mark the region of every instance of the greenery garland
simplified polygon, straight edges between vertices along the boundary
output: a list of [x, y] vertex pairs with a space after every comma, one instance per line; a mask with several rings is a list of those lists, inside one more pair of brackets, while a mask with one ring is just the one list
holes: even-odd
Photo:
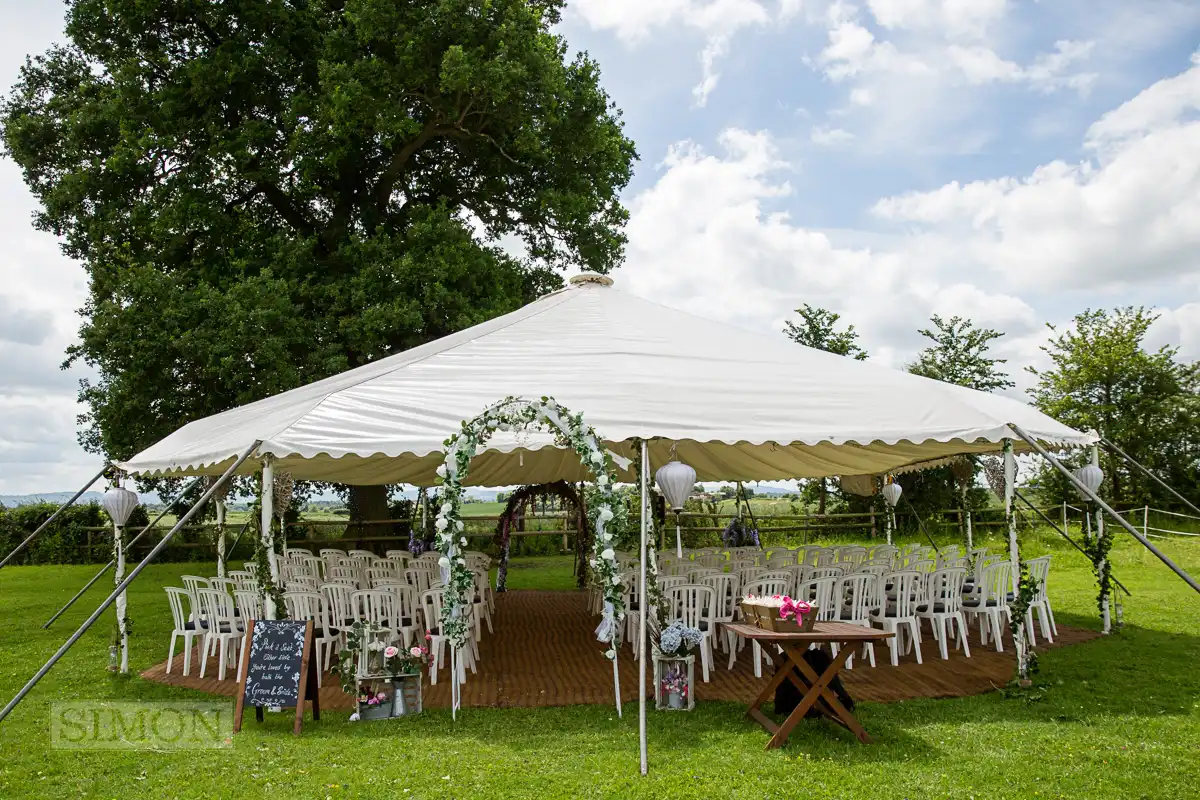
[[[654, 529], [654, 515], [647, 512], [646, 585], [643, 590], [641, 602], [645, 610], [654, 609], [655, 614], [647, 617], [648, 630], [656, 633], [659, 629], [657, 623], [666, 619], [669, 614], [669, 608], [658, 582], [657, 554], [655, 544], [657, 540]], [[643, 485], [641, 472], [642, 458], [639, 450], [636, 466], [637, 484], [639, 488]], [[648, 448], [648, 443], [642, 440], [640, 448]], [[650, 501], [648, 497], [641, 500], [648, 505]], [[656, 647], [658, 642], [651, 642]], [[649, 479], [645, 485], [650, 486]]]
[[[1018, 552], [1019, 576], [1016, 595], [1010, 605], [1010, 630], [1015, 642], [1018, 636], [1024, 636], [1024, 625], [1028, 611], [1038, 592], [1038, 584], [1031, 574], [1025, 561], [1021, 560]], [[1025, 678], [1037, 673], [1039, 669], [1037, 653], [1027, 644], [1021, 649], [1024, 654], [1024, 664], [1018, 667], [1018, 677]]]
[[[263, 542], [263, 535], [255, 537], [255, 546], [253, 562], [256, 566], [255, 575], [259, 588], [259, 592], [265, 603], [268, 598], [275, 602], [275, 619], [283, 619], [287, 617], [287, 613], [283, 587], [273, 579], [268, 556], [268, 551]], [[270, 546], [275, 552], [278, 560], [281, 556], [281, 543], [274, 530], [274, 518], [268, 522], [268, 537], [270, 541]]]
[[1113, 596], [1113, 584], [1111, 562], [1109, 556], [1114, 540], [1112, 525], [1100, 525], [1095, 536], [1091, 537], [1084, 543], [1092, 562], [1092, 569], [1098, 580], [1097, 608], [1102, 616], [1104, 612], [1106, 600]]
[[613, 518], [611, 499], [616, 476], [613, 458], [591, 427], [584, 424], [582, 414], [573, 414], [549, 396], [533, 402], [509, 396], [469, 421], [463, 421], [460, 432], [445, 440], [444, 461], [436, 470], [444, 498], [435, 521], [435, 545], [441, 554], [439, 563], [446, 578], [441, 621], [442, 631], [456, 648], [463, 646], [467, 638], [467, 621], [461, 612], [474, 594], [474, 578], [461, 551], [467, 544], [461, 512], [463, 501], [463, 485], [473, 458], [497, 430], [507, 431], [525, 429], [532, 425], [553, 429], [558, 446], [574, 448], [593, 475], [603, 498], [595, 513], [592, 570], [604, 593], [603, 619], [597, 631], [599, 641], [610, 644], [605, 656], [614, 660], [620, 643], [620, 627], [625, 614], [624, 591], [616, 560], [613, 536], [605, 527]]

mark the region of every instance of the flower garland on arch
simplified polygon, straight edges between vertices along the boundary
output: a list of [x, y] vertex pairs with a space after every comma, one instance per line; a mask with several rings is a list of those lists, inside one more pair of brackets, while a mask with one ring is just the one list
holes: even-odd
[[461, 430], [444, 442], [444, 459], [437, 472], [443, 495], [435, 522], [435, 546], [441, 554], [439, 561], [445, 585], [441, 624], [443, 633], [458, 648], [465, 644], [468, 631], [466, 618], [460, 613], [474, 593], [474, 578], [461, 551], [467, 545], [461, 513], [464, 482], [468, 474], [470, 462], [496, 431], [522, 430], [532, 425], [552, 428], [559, 445], [573, 448], [594, 476], [602, 497], [596, 516], [591, 567], [604, 592], [603, 618], [597, 632], [598, 641], [610, 644], [605, 656], [615, 660], [625, 607], [622, 579], [617, 565], [613, 536], [605, 527], [614, 517], [611, 506], [616, 475], [613, 458], [593, 429], [584, 423], [582, 414], [574, 414], [549, 396], [535, 402], [509, 396], [471, 420], [463, 422]]

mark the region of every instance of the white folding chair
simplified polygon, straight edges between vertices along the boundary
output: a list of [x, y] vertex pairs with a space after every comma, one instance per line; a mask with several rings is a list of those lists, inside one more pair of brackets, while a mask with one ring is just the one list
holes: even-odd
[[1008, 601], [1008, 595], [1011, 590], [1012, 564], [1006, 560], [1001, 560], [983, 568], [972, 591], [964, 595], [963, 610], [967, 617], [979, 621], [981, 641], [985, 646], [990, 638], [994, 639], [994, 647], [997, 652], [1003, 652], [1003, 626], [1011, 621], [1011, 612]]
[[1047, 555], [1026, 561], [1032, 579], [1037, 587], [1036, 592], [1027, 612], [1026, 629], [1029, 633], [1029, 637], [1031, 646], [1037, 646], [1034, 634], [1034, 612], [1037, 612], [1043, 637], [1052, 643], [1057, 631], [1052, 609], [1048, 597], [1046, 585], [1052, 556]]
[[929, 620], [931, 629], [939, 646], [939, 652], [943, 660], [948, 659], [948, 647], [947, 636], [954, 633], [956, 622], [960, 645], [966, 657], [970, 656], [965, 614], [963, 612], [963, 596], [962, 592], [967, 573], [964, 567], [948, 567], [934, 571], [927, 579], [925, 600], [917, 606], [916, 612], [918, 617]]
[[710, 665], [713, 657], [712, 645], [715, 626], [713, 615], [716, 610], [717, 597], [713, 587], [699, 584], [687, 584], [670, 589], [667, 595], [674, 616], [682, 621], [685, 626], [699, 630], [702, 636], [701, 645], [702, 678], [705, 683], [709, 682]]
[[[204, 678], [210, 649], [215, 649], [219, 646], [218, 680], [224, 680], [230, 645], [235, 641], [244, 642], [244, 629], [240, 626], [234, 611], [233, 597], [222, 591], [211, 589], [199, 589], [197, 593], [207, 621], [205, 643], [202, 649], [202, 659], [200, 677]], [[238, 676], [240, 681], [241, 660], [239, 657]]]
[[[901, 650], [915, 649], [917, 663], [922, 664], [919, 623], [916, 613], [922, 577], [921, 573], [912, 570], [890, 572], [881, 578], [887, 593], [881, 606], [872, 613], [872, 621], [884, 630], [893, 632], [895, 636], [888, 640], [891, 653], [891, 664], [896, 667]], [[903, 634], [905, 630], [909, 631], [908, 642], [904, 643]]]
[[165, 587], [173, 620], [173, 628], [170, 641], [168, 658], [165, 673], [170, 674], [174, 651], [178, 637], [182, 636], [184, 640], [184, 655], [183, 676], [189, 676], [193, 639], [199, 638], [202, 644], [206, 633], [199, 620], [199, 615], [192, 610], [193, 596], [185, 589], [174, 587]]

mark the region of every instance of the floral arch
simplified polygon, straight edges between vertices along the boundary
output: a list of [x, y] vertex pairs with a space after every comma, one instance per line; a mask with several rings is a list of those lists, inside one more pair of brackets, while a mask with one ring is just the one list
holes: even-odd
[[[577, 530], [581, 533], [575, 551], [580, 561], [585, 558], [586, 550], [583, 544], [587, 518], [582, 494], [570, 482], [560, 480], [549, 483], [525, 485], [513, 492], [508, 498], [497, 525], [494, 540], [499, 552], [499, 561], [495, 588], [497, 592], [506, 591], [507, 570], [511, 541], [511, 532], [526, 505], [537, 498], [557, 498], [563, 502], [565, 508], [573, 508], [577, 521]], [[585, 571], [579, 570], [577, 575], [582, 589]]]
[[445, 441], [444, 462], [436, 469], [443, 489], [443, 499], [435, 521], [435, 545], [441, 554], [440, 563], [446, 583], [441, 620], [442, 630], [456, 649], [466, 643], [467, 622], [460, 612], [474, 594], [473, 578], [461, 550], [467, 545], [461, 513], [464, 485], [471, 461], [496, 431], [510, 431], [534, 426], [553, 430], [559, 445], [573, 448], [594, 477], [601, 494], [599, 506], [595, 509], [591, 566], [604, 595], [602, 622], [596, 631], [598, 640], [611, 645], [604, 655], [615, 663], [622, 621], [625, 615], [625, 596], [616, 559], [613, 535], [605, 527], [613, 518], [613, 488], [616, 476], [613, 457], [591, 427], [584, 424], [582, 413], [573, 413], [548, 396], [536, 401], [510, 397], [490, 407], [472, 420], [463, 422], [461, 431]]

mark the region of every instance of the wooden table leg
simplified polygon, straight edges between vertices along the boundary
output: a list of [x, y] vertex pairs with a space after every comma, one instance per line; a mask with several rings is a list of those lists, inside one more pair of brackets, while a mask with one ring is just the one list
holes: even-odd
[[[773, 697], [775, 690], [787, 677], [790, 671], [778, 663], [780, 660], [775, 653], [771, 652], [770, 655], [777, 664], [776, 672], [765, 687], [750, 705], [746, 715], [747, 717], [756, 721], [770, 733], [774, 734], [778, 729], [778, 725], [768, 718], [761, 710], [761, 706]], [[767, 648], [763, 647], [765, 653]]]
[[[844, 664], [853, 648], [844, 646], [839, 654], [825, 671], [819, 676], [806, 661], [800, 658], [799, 668], [807, 681], [814, 686], [813, 692], [819, 696], [813, 702], [819, 701], [833, 713], [826, 713], [832, 719], [847, 728], [863, 743], [870, 743], [872, 739], [850, 711], [843, 705], [835, 693], [828, 686]], [[816, 683], [820, 683], [820, 687], [816, 688]]]
[[[784, 647], [787, 654], [787, 661], [777, 673], [776, 677], [790, 678], [797, 686], [805, 691], [802, 700], [777, 729], [765, 749], [772, 749], [781, 747], [785, 744], [790, 733], [820, 698], [828, 702], [836, 714], [850, 716], [834, 695], [827, 687], [853, 651], [851, 648], [844, 648], [833, 660], [829, 666], [819, 677], [803, 658], [805, 648], [798, 648], [785, 643]], [[865, 739], [866, 733], [860, 727], [853, 731], [862, 741], [869, 741], [869, 737]], [[796, 676], [792, 669], [794, 665], [800, 672], [800, 676]]]

